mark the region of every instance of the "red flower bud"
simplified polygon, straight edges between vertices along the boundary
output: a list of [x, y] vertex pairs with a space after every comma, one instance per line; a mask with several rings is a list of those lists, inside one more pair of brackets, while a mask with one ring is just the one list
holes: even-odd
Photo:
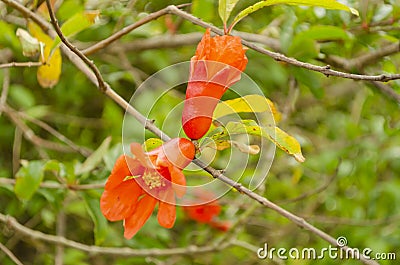
[[240, 80], [241, 73], [245, 68], [248, 61], [245, 55], [246, 49], [242, 46], [240, 37], [228, 36], [229, 35], [210, 37], [210, 29], [207, 30], [196, 50], [195, 56], [192, 57], [191, 62], [190, 74], [182, 117], [183, 128], [187, 136], [192, 139], [198, 139], [204, 136], [211, 124], [212, 120], [213, 112], [220, 99], [226, 90], [232, 85]]

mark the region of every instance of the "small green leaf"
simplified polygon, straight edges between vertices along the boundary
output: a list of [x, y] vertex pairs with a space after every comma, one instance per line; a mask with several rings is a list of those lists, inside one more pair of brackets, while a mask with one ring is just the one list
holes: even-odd
[[143, 144], [143, 150], [144, 148], [145, 152], [148, 152], [162, 145], [163, 143], [163, 141], [161, 139], [157, 138], [148, 138]]
[[218, 12], [219, 10], [219, 15], [224, 24], [225, 25], [229, 18], [232, 11], [236, 4], [239, 0], [219, 0], [219, 5]]
[[273, 102], [267, 98], [260, 95], [247, 95], [242, 97], [231, 100], [224, 101], [219, 103], [214, 111], [213, 116], [213, 120], [217, 120], [221, 117], [231, 114], [245, 112], [250, 112], [254, 113], [259, 112], [270, 112], [273, 116], [275, 121], [278, 122], [281, 118], [281, 114], [276, 108]]
[[[100, 13], [97, 9], [93, 11], [85, 11], [77, 13], [66, 21], [61, 27], [61, 30], [66, 38], [70, 37], [82, 31], [87, 28], [88, 28], [94, 24]], [[55, 47], [59, 45], [61, 41], [59, 37], [57, 36], [54, 41], [52, 45], [51, 49], [52, 51]]]
[[107, 137], [96, 151], [92, 153], [76, 171], [76, 174], [79, 175], [90, 171], [94, 169], [101, 161], [103, 157], [107, 151], [109, 147], [109, 145], [111, 141], [111, 137]]
[[59, 172], [61, 167], [60, 166], [61, 163], [59, 161], [55, 160], [50, 160], [46, 162], [43, 167], [43, 170], [48, 171], [54, 171]]
[[42, 181], [44, 176], [43, 171], [43, 167], [44, 163], [41, 161], [31, 161], [26, 165], [19, 169], [19, 170], [16, 174], [16, 183], [14, 189], [14, 191], [18, 198], [22, 200], [29, 200], [33, 195], [39, 187]]
[[108, 225], [107, 221], [102, 214], [100, 208], [100, 202], [99, 198], [95, 198], [86, 193], [81, 193], [81, 195], [84, 199], [86, 208], [94, 224], [94, 230], [95, 244], [98, 245], [102, 244], [106, 238], [107, 234]]
[[350, 12], [353, 14], [358, 16], [359, 14], [357, 10], [349, 7], [334, 0], [265, 0], [256, 3], [246, 8], [239, 13], [234, 19], [232, 23], [232, 27], [242, 19], [248, 15], [264, 7], [279, 4], [298, 5], [311, 6], [315, 6], [322, 7], [327, 9], [342, 10]]

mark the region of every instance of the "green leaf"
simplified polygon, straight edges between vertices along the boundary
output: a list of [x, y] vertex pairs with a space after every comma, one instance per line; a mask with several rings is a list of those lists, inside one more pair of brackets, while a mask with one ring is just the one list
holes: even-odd
[[107, 170], [112, 171], [113, 168], [116, 160], [121, 155], [123, 148], [121, 143], [118, 143], [107, 151], [105, 155], [103, 156], [103, 160], [105, 164]]
[[236, 4], [239, 0], [219, 0], [219, 5], [218, 12], [219, 10], [219, 15], [225, 26], [229, 18], [232, 11]]
[[324, 90], [322, 87], [321, 80], [321, 76], [322, 74], [307, 70], [302, 68], [296, 67], [291, 67], [290, 69], [297, 81], [301, 84], [309, 88], [312, 93], [316, 98], [321, 99], [324, 95]]
[[18, 198], [22, 200], [29, 200], [33, 195], [39, 187], [42, 181], [44, 176], [43, 171], [43, 167], [44, 163], [41, 161], [31, 161], [26, 165], [20, 168], [16, 175], [16, 183], [14, 189], [14, 191]]
[[[93, 11], [85, 11], [77, 13], [66, 21], [61, 27], [61, 30], [65, 37], [70, 37], [76, 34], [93, 25], [98, 17], [100, 13], [97, 9]], [[51, 49], [52, 50], [62, 42], [58, 36], [54, 39]]]
[[260, 95], [247, 95], [242, 97], [230, 100], [228, 100], [218, 103], [214, 111], [213, 116], [213, 120], [216, 120], [224, 116], [231, 114], [245, 112], [250, 112], [254, 113], [259, 112], [270, 112], [273, 116], [275, 121], [278, 122], [281, 118], [281, 114], [276, 108], [273, 102], [267, 98]]
[[30, 116], [38, 119], [43, 117], [49, 114], [50, 113], [52, 113], [51, 108], [50, 106], [46, 105], [34, 105], [34, 106], [30, 108], [25, 110], [25, 113]]
[[6, 47], [14, 49], [20, 49], [20, 44], [18, 39], [15, 33], [15, 29], [13, 25], [9, 24], [2, 20], [0, 22], [0, 33], [1, 31], [0, 38], [0, 47]]
[[84, 199], [86, 208], [94, 224], [94, 230], [95, 244], [98, 245], [102, 244], [106, 238], [107, 234], [108, 225], [107, 221], [102, 214], [100, 208], [100, 202], [99, 198], [95, 198], [90, 196], [89, 194], [85, 193], [82, 192], [81, 194]]
[[297, 140], [279, 128], [275, 126], [260, 126], [253, 120], [243, 120], [240, 122], [228, 122], [228, 123], [222, 132], [214, 134], [211, 137], [214, 141], [223, 140], [230, 135], [239, 134], [245, 134], [254, 135], [266, 138], [273, 142], [276, 146], [290, 155], [291, 155], [299, 162], [304, 162], [305, 159], [301, 151], [301, 147]]
[[94, 169], [101, 161], [103, 157], [107, 151], [109, 147], [109, 145], [111, 141], [111, 137], [107, 137], [96, 151], [92, 153], [76, 171], [76, 174], [79, 175], [86, 173]]
[[143, 143], [143, 147], [146, 153], [162, 145], [163, 143], [163, 141], [161, 139], [157, 138], [149, 138]]
[[192, 14], [197, 17], [200, 18], [205, 21], [212, 21], [214, 18], [215, 14], [214, 12], [210, 12], [210, 10], [214, 10], [214, 0], [194, 0], [190, 3], [192, 3], [191, 8]]
[[232, 23], [232, 27], [242, 19], [248, 15], [264, 7], [279, 4], [297, 5], [314, 6], [322, 7], [327, 9], [342, 10], [350, 12], [358, 16], [359, 14], [357, 10], [349, 7], [334, 0], [265, 0], [256, 3], [246, 8], [239, 13], [234, 19]]
[[36, 102], [34, 94], [32, 89], [30, 89], [19, 84], [11, 84], [10, 86], [10, 90], [9, 95], [10, 93], [10, 98], [14, 104], [23, 109], [28, 108], [35, 106]]
[[338, 27], [327, 25], [317, 25], [311, 27], [307, 30], [300, 33], [297, 36], [308, 38], [319, 41], [340, 40], [348, 40], [349, 36], [347, 32], [343, 29]]
[[310, 59], [318, 57], [319, 51], [319, 49], [317, 43], [313, 40], [309, 38], [301, 37], [295, 37], [288, 49], [288, 56], [301, 60], [306, 61]]

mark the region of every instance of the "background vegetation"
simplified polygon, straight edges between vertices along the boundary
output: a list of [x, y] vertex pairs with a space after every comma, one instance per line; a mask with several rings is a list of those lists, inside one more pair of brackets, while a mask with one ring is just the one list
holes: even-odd
[[[298, 248], [313, 247], [317, 249], [328, 247], [328, 243], [236, 192], [230, 192], [220, 200], [223, 210], [219, 218], [238, 224], [225, 233], [187, 219], [179, 209], [174, 229], [161, 228], [153, 217], [132, 240], [124, 240], [121, 222], [108, 223], [100, 213], [98, 201], [102, 191], [101, 185], [108, 176], [116, 157], [121, 153], [123, 109], [103, 94], [64, 56], [60, 81], [53, 89], [43, 89], [38, 85], [35, 67], [13, 67], [0, 69], [0, 79], [3, 89], [0, 105], [0, 214], [14, 217], [24, 226], [47, 234], [60, 236], [88, 245], [141, 249], [155, 248], [154, 252], [136, 257], [89, 252], [32, 239], [9, 227], [5, 221], [1, 224], [0, 243], [9, 249], [24, 264], [272, 264], [313, 264], [311, 260], [259, 260], [255, 252], [266, 243], [271, 247]], [[277, 61], [250, 49], [247, 53], [249, 60], [245, 73], [255, 80], [267, 97], [274, 101], [283, 115], [280, 127], [295, 136], [301, 144], [306, 161], [302, 165], [278, 149], [266, 182], [257, 192], [286, 209], [305, 219], [334, 237], [345, 236], [352, 247], [373, 249], [374, 253], [385, 252], [395, 253], [400, 260], [400, 178], [400, 80], [386, 82], [368, 82], [332, 77]], [[259, 45], [297, 59], [347, 72], [373, 75], [399, 73], [400, 4], [394, 0], [356, 1], [348, 0], [347, 4], [359, 10], [360, 18], [341, 11], [280, 5], [262, 9], [241, 21], [235, 29], [249, 34], [242, 36]], [[139, 27], [111, 45], [89, 56], [99, 68], [106, 82], [128, 101], [137, 88], [147, 77], [169, 65], [190, 60], [204, 29], [180, 17], [167, 15]], [[101, 12], [100, 21], [73, 37], [72, 41], [80, 50], [88, 47], [153, 12], [172, 4], [179, 5], [189, 1], [94, 1], [66, 0], [57, 2], [57, 17], [61, 24], [78, 11], [97, 9]], [[15, 33], [18, 27], [26, 28], [24, 15], [2, 1], [0, 5], [0, 63], [27, 61]], [[218, 27], [222, 27], [218, 14], [218, 0], [194, 0], [185, 10]], [[42, 185], [34, 194], [29, 194], [32, 187], [13, 188], [17, 171], [32, 178], [26, 185], [37, 183], [37, 178], [43, 177]], [[184, 248], [191, 245], [209, 248], [203, 253], [193, 248], [173, 255], [157, 256], [158, 250]], [[172, 106], [184, 98], [184, 86], [168, 100]], [[89, 162], [84, 160], [109, 136], [97, 156]], [[232, 13], [237, 12], [255, 1], [240, 1]], [[0, 251], [0, 263], [6, 265], [15, 263]], [[160, 110], [151, 117], [162, 124], [164, 117]], [[137, 125], [138, 134], [131, 137], [139, 142], [143, 128]], [[140, 104], [154, 104], [149, 96]], [[330, 265], [335, 262], [328, 259], [317, 262]], [[57, 132], [70, 140], [59, 139]], [[95, 184], [84, 189], [78, 185]], [[357, 260], [345, 264], [360, 264]], [[381, 264], [396, 264], [393, 260]]]

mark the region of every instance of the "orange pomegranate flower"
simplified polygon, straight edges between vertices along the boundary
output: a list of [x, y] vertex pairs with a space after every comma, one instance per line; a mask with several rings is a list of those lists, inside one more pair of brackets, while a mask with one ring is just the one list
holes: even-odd
[[204, 190], [196, 192], [194, 200], [185, 202], [190, 206], [183, 206], [183, 209], [186, 215], [191, 219], [200, 223], [204, 223], [209, 225], [212, 227], [222, 231], [227, 231], [231, 226], [230, 222], [226, 221], [221, 221], [217, 219], [217, 218], [221, 211], [221, 207], [216, 198], [215, 195], [207, 191]]
[[245, 68], [248, 61], [245, 53], [246, 49], [242, 46], [240, 37], [228, 36], [229, 35], [210, 37], [210, 29], [207, 29], [200, 43], [198, 44], [195, 55], [191, 59], [190, 73], [182, 119], [183, 128], [187, 136], [192, 139], [199, 139], [207, 132], [211, 124], [213, 112], [219, 100], [227, 89], [241, 79], [241, 73]]
[[126, 155], [122, 155], [118, 158], [112, 171], [105, 185], [105, 189], [100, 200], [100, 207], [103, 214], [108, 220], [113, 221], [124, 220], [124, 237], [128, 239], [132, 238], [146, 222], [151, 215], [157, 203], [159, 204], [157, 217], [160, 225], [166, 228], [171, 228], [174, 224], [176, 216], [175, 201], [175, 195], [179, 198], [185, 194], [186, 179], [181, 170], [188, 165], [194, 157], [195, 153], [195, 148], [192, 142], [183, 138], [174, 138], [161, 146], [149, 152], [145, 153], [139, 143], [131, 143], [131, 152], [135, 157], [133, 158]]

